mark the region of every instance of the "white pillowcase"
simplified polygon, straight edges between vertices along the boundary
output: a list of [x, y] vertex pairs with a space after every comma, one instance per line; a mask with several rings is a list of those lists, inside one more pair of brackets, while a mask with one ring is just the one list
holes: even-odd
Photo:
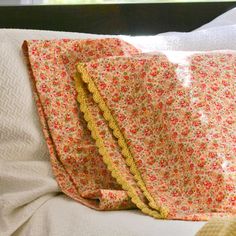
[[236, 24], [236, 8], [234, 8], [230, 10], [214, 19], [214, 20], [202, 26], [195, 30], [195, 31], [203, 29], [207, 29], [215, 27], [219, 27], [232, 25]]
[[165, 50], [191, 51], [198, 51], [221, 50], [225, 50], [229, 49], [236, 50], [235, 38], [236, 40], [236, 24], [233, 25], [203, 29], [187, 33], [172, 32], [156, 35], [158, 36], [142, 36], [132, 37], [122, 36], [121, 38], [125, 40], [146, 52]]
[[121, 36], [121, 38], [129, 42], [135, 46], [140, 48], [146, 52], [162, 50], [194, 51], [224, 50], [230, 49], [235, 50], [236, 48], [235, 40], [236, 38], [236, 8], [234, 8], [221, 15], [212, 21], [191, 32], [170, 32], [164, 33], [154, 36], [141, 36], [133, 37]]
[[[28, 73], [22, 59], [21, 45], [24, 39], [80, 38], [80, 39], [91, 38], [97, 38], [108, 37], [105, 35], [98, 35], [62, 32], [32, 30], [10, 29], [0, 29], [0, 139], [0, 235], [10, 235], [27, 221], [41, 205], [60, 191], [53, 177], [49, 161], [49, 156], [46, 144], [45, 144], [32, 94]], [[126, 40], [144, 51], [167, 50], [205, 50], [228, 49], [236, 49], [235, 39], [236, 37], [236, 12], [235, 10], [216, 20], [217, 24], [211, 23], [206, 26], [208, 30], [203, 27], [200, 30], [189, 33], [179, 33], [175, 32], [146, 37], [114, 36]], [[226, 18], [229, 24], [229, 19], [235, 19], [230, 24], [226, 25]], [[222, 27], [217, 27], [217, 25], [223, 25]]]

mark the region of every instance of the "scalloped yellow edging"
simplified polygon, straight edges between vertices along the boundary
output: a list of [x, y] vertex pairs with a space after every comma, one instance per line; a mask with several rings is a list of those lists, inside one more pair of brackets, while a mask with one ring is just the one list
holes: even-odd
[[[77, 71], [82, 75], [80, 76], [77, 75], [75, 79], [76, 83], [76, 88], [78, 92], [78, 96], [77, 99], [80, 105], [80, 110], [84, 113], [84, 117], [92, 134], [93, 139], [95, 140], [100, 154], [102, 155], [104, 163], [106, 164], [108, 169], [111, 171], [112, 175], [122, 187], [125, 191], [126, 190], [131, 199], [134, 203], [139, 208], [145, 213], [159, 219], [162, 218], [167, 218], [168, 214], [168, 209], [162, 206], [158, 206], [151, 195], [147, 190], [140, 174], [134, 162], [134, 160], [125, 140], [125, 139], [109, 109], [101, 96], [96, 86], [93, 81], [88, 74], [85, 68], [83, 62], [77, 66]], [[96, 125], [89, 111], [86, 101], [86, 93], [83, 84], [87, 84], [88, 90], [92, 93], [94, 101], [97, 103], [101, 111], [103, 111], [103, 115], [109, 126], [113, 130], [113, 134], [118, 140], [118, 144], [122, 150], [122, 154], [125, 158], [126, 163], [130, 168], [130, 170], [142, 191], [149, 202], [149, 206], [155, 210], [150, 209], [147, 205], [143, 203], [133, 188], [133, 187], [128, 184], [127, 183], [119, 172], [115, 168], [110, 159], [105, 147], [102, 139], [99, 134], [97, 130]]]
[[80, 110], [84, 113], [84, 117], [87, 123], [88, 128], [91, 132], [92, 136], [95, 141], [98, 148], [99, 152], [102, 156], [104, 162], [107, 166], [112, 175], [122, 187], [125, 191], [126, 190], [132, 201], [136, 206], [142, 210], [142, 212], [150, 215], [154, 217], [159, 219], [163, 217], [159, 214], [159, 213], [148, 208], [148, 207], [145, 203], [144, 204], [136, 193], [133, 187], [126, 183], [126, 182], [122, 176], [115, 168], [113, 164], [110, 160], [109, 155], [106, 150], [106, 149], [97, 129], [94, 121], [93, 120], [92, 116], [89, 111], [86, 101], [86, 93], [83, 87], [83, 83], [80, 78], [77, 77], [75, 80], [76, 80], [76, 86], [78, 93], [77, 99], [80, 105]]

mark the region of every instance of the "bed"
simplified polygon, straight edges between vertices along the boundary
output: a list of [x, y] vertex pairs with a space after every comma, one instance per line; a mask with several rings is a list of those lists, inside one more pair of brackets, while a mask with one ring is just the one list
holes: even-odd
[[133, 4], [81, 5], [23, 6], [0, 6], [0, 13], [0, 104], [0, 235], [35, 235], [52, 235], [105, 236], [114, 235], [134, 236], [153, 235], [170, 236], [175, 235], [188, 236], [195, 235], [205, 223], [204, 221], [157, 220], [143, 214], [139, 210], [107, 211], [96, 211], [80, 204], [63, 194], [54, 179], [49, 161], [49, 153], [42, 134], [32, 94], [27, 71], [22, 60], [21, 45], [24, 39], [91, 38], [117, 37], [134, 45], [145, 52], [156, 50], [177, 50], [190, 51], [199, 50], [236, 49], [235, 43], [236, 33], [236, 2], [208, 2], [206, 3], [171, 3]]

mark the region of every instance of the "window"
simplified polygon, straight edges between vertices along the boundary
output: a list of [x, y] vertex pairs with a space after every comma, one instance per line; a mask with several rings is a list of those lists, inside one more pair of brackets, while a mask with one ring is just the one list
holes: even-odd
[[235, 1], [233, 0], [0, 0], [0, 5], [32, 5], [51, 4], [100, 4], [119, 3], [152, 3], [171, 2], [216, 2], [231, 1]]
[[[44, 4], [79, 4], [92, 3], [90, 4], [97, 3], [104, 3], [102, 4], [109, 3], [146, 3], [150, 3], [172, 2], [218, 2], [216, 1], [221, 2], [223, 1], [221, 0], [42, 0], [40, 1]], [[233, 0], [223, 0], [224, 1], [235, 1]]]

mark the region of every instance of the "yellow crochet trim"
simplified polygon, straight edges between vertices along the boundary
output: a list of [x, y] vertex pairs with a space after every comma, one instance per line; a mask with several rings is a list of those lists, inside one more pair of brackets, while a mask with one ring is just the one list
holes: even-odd
[[[114, 118], [110, 112], [109, 109], [100, 94], [97, 88], [92, 79], [91, 79], [82, 63], [77, 66], [77, 70], [82, 74], [80, 79], [77, 75], [76, 83], [76, 87], [79, 95], [77, 99], [79, 101], [81, 110], [85, 114], [85, 119], [88, 123], [88, 128], [91, 130], [93, 138], [96, 140], [96, 144], [99, 149], [100, 154], [103, 156], [104, 161], [109, 169], [112, 173], [112, 176], [116, 178], [117, 182], [127, 191], [132, 200], [143, 212], [152, 216], [156, 218], [166, 218], [168, 215], [168, 209], [165, 207], [158, 206], [151, 195], [147, 190], [140, 174], [134, 162], [134, 160], [126, 143], [125, 139], [118, 126]], [[96, 126], [86, 104], [86, 96], [84, 88], [82, 84], [83, 82], [87, 84], [88, 90], [92, 93], [94, 101], [98, 104], [99, 107], [103, 112], [104, 119], [108, 121], [109, 126], [113, 131], [114, 136], [118, 139], [118, 143], [121, 148], [123, 157], [125, 157], [126, 163], [130, 168], [131, 173], [133, 174], [136, 181], [138, 185], [141, 189], [149, 202], [149, 206], [158, 211], [154, 211], [148, 208], [140, 199], [136, 193], [132, 186], [128, 186], [126, 182], [119, 173], [115, 170], [113, 165], [110, 161], [108, 153], [106, 151], [105, 147], [101, 138], [97, 131]]]
[[91, 132], [92, 137], [95, 141], [98, 148], [100, 154], [102, 155], [104, 163], [106, 164], [108, 169], [111, 173], [112, 175], [122, 187], [125, 191], [126, 190], [132, 201], [137, 207], [141, 209], [143, 213], [150, 215], [158, 219], [162, 218], [162, 217], [159, 213], [159, 212], [149, 209], [147, 205], [143, 203], [132, 186], [126, 183], [126, 182], [120, 173], [116, 170], [113, 164], [110, 160], [109, 154], [107, 152], [103, 142], [96, 127], [95, 123], [89, 110], [87, 105], [86, 98], [86, 94], [83, 81], [78, 77], [80, 76], [76, 76], [75, 80], [76, 82], [76, 88], [78, 93], [77, 100], [79, 102], [81, 111], [84, 113], [84, 117], [87, 123], [88, 128]]

